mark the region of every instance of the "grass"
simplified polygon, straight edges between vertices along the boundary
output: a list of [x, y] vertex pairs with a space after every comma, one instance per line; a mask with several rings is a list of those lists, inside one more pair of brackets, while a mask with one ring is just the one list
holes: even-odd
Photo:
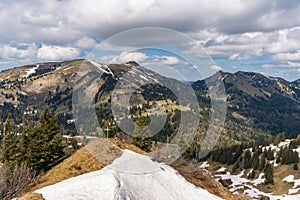
[[[261, 191], [265, 192], [266, 193], [273, 193], [273, 195], [279, 195], [288, 194], [289, 190], [293, 188], [294, 184], [292, 183], [283, 182], [282, 180], [286, 177], [293, 174], [295, 179], [300, 179], [300, 173], [296, 171], [293, 169], [293, 165], [278, 165], [280, 166], [274, 168], [274, 174], [273, 172], [274, 180], [275, 185], [269, 184], [270, 185], [261, 184], [255, 187]], [[227, 168], [227, 171], [231, 172], [232, 168], [233, 165], [228, 166], [209, 160], [210, 167], [209, 165], [208, 170], [211, 171], [216, 171], [220, 168], [223, 167]], [[250, 169], [246, 169], [244, 173], [243, 178], [247, 178], [247, 174], [249, 173]], [[256, 175], [254, 179], [250, 179], [248, 180], [253, 180], [258, 178], [258, 175], [261, 173], [258, 171], [256, 171]], [[241, 173], [239, 169], [235, 174]], [[300, 192], [299, 192], [295, 194], [300, 194]]]
[[[92, 145], [87, 147], [89, 148], [83, 147], [78, 150], [73, 154], [62, 162], [51, 169], [41, 176], [39, 180], [31, 184], [23, 194], [21, 194], [19, 200], [39, 200], [43, 199], [41, 195], [35, 194], [32, 192], [43, 187], [57, 183], [66, 179], [70, 178], [86, 173], [99, 170], [112, 162], [116, 158], [121, 155], [121, 149], [128, 149], [141, 154], [144, 154], [145, 152], [131, 144], [127, 144], [121, 141], [117, 138], [110, 138], [108, 142], [104, 139], [92, 144]], [[114, 153], [111, 153], [112, 148], [114, 148]], [[101, 160], [96, 158], [101, 155]], [[120, 153], [116, 152], [119, 151]]]
[[105, 165], [101, 163], [95, 158], [94, 158], [86, 148], [81, 148], [71, 156], [67, 158], [61, 163], [54, 167], [43, 175], [41, 177], [38, 181], [30, 185], [24, 195], [18, 199], [22, 200], [26, 200], [37, 199], [35, 200], [44, 199], [40, 197], [42, 196], [32, 193], [36, 190], [43, 187], [57, 183], [63, 180], [77, 176], [86, 173], [94, 171], [99, 170], [105, 166]]
[[[293, 170], [293, 165], [281, 165], [275, 168], [274, 169], [274, 185], [266, 185], [262, 184], [258, 186], [258, 189], [264, 191], [264, 192], [269, 193], [273, 192], [274, 195], [277, 195], [288, 194], [289, 189], [293, 188], [293, 185], [295, 184], [291, 183], [283, 182], [282, 180], [286, 177], [290, 175], [294, 175], [295, 179], [299, 179], [300, 176], [298, 171]], [[300, 192], [296, 193], [299, 194], [300, 194]]]

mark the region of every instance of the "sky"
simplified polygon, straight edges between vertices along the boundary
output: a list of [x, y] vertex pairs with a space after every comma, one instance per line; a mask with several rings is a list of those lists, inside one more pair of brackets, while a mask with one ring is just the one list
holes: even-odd
[[[182, 1], [172, 0], [91, 0], [87, 1], [77, 0], [34, 0], [30, 1], [0, 0], [0, 70], [26, 64], [50, 61], [56, 61], [90, 57], [95, 47], [114, 35], [133, 28], [158, 27], [169, 29], [179, 32], [195, 41], [191, 44], [179, 44], [184, 49], [180, 51], [198, 56], [198, 49], [203, 47], [212, 60], [211, 69], [231, 72], [242, 71], [252, 71], [262, 73], [268, 76], [278, 76], [291, 81], [300, 78], [300, 1], [294, 0], [189, 0]], [[167, 66], [173, 66], [177, 69], [185, 69], [186, 61], [175, 55], [176, 50], [174, 54], [170, 53], [163, 55], [155, 51], [144, 51], [126, 52], [126, 48], [120, 48], [114, 52], [114, 48], [108, 48], [101, 58], [102, 62], [110, 62], [117, 57], [119, 62], [134, 59], [138, 62], [146, 62], [155, 60]]]

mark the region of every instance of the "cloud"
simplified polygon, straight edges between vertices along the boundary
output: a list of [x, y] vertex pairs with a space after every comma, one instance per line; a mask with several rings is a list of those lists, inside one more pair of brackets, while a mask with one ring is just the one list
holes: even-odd
[[[0, 18], [0, 25], [7, 28], [0, 31], [0, 38], [8, 40], [23, 40], [32, 41], [38, 39], [45, 43], [54, 41], [59, 42], [77, 40], [84, 36], [89, 37], [96, 37], [102, 40], [113, 34], [132, 28], [151, 26], [165, 27], [184, 32], [194, 32], [206, 28], [215, 30], [220, 33], [235, 34], [258, 31], [267, 32], [279, 29], [295, 27], [300, 24], [300, 18], [297, 17], [300, 10], [299, 2], [295, 1], [289, 1], [289, 6], [283, 5], [281, 0], [244, 1], [230, 0], [203, 1], [191, 0], [184, 1], [160, 0], [151, 0], [147, 1], [131, 0], [127, 2], [120, 0], [101, 1], [93, 0], [87, 2], [79, 0], [69, 1], [48, 1], [37, 0], [33, 1], [21, 1], [23, 2], [12, 1], [8, 3], [5, 0], [0, 2], [1, 13]], [[178, 13], [184, 13], [184, 15], [178, 15]]]
[[300, 60], [300, 50], [296, 51], [298, 52], [292, 53], [279, 53], [273, 56], [273, 59], [280, 60]]
[[87, 37], [82, 37], [82, 38], [78, 40], [75, 42], [75, 46], [79, 47], [80, 48], [91, 49], [96, 47], [97, 43], [94, 39]]
[[41, 48], [39, 48], [37, 52], [37, 56], [39, 59], [46, 60], [58, 60], [74, 58], [80, 56], [80, 50], [76, 48], [68, 47], [64, 47], [51, 45], [47, 45], [43, 44]]
[[168, 65], [172, 65], [179, 64], [180, 60], [179, 62], [179, 59], [173, 56], [162, 56], [163, 61], [162, 64]]
[[211, 67], [210, 65], [210, 69], [216, 71], [220, 71], [222, 68], [221, 67], [216, 65], [212, 65]]
[[35, 57], [36, 52], [37, 50], [37, 46], [33, 43], [28, 44], [26, 43], [22, 43], [12, 42], [14, 43], [6, 44], [0, 46], [0, 56], [2, 59], [6, 59], [8, 60], [17, 58], [19, 59], [23, 59]]
[[262, 65], [262, 68], [300, 68], [300, 62], [282, 61], [284, 62], [278, 63], [271, 63]]
[[149, 57], [145, 54], [140, 52], [123, 52], [125, 53], [121, 53], [119, 57], [117, 59], [119, 62], [124, 63], [128, 62], [129, 61], [135, 61], [139, 63], [144, 61]]
[[[182, 32], [196, 40], [193, 44], [178, 44], [186, 52], [203, 56], [203, 47], [213, 59], [225, 59], [240, 68], [240, 62], [248, 62], [252, 59], [263, 59], [261, 65], [277, 64], [285, 67], [292, 66], [286, 61], [298, 61], [299, 56], [300, 32], [300, 2], [293, 0], [270, 0], [250, 1], [228, 0], [204, 1], [192, 0], [181, 1], [165, 0], [151, 0], [147, 1], [131, 0], [125, 2], [121, 0], [100, 1], [92, 0], [87, 2], [82, 0], [64, 1], [55, 0], [49, 1], [36, 0], [30, 1], [0, 1], [0, 27], [0, 55], [1, 63], [10, 63], [16, 66], [16, 59], [28, 62], [35, 62], [41, 60], [51, 60], [75, 58], [82, 55], [82, 52], [87, 52], [96, 45], [99, 41], [103, 41], [112, 35], [132, 28], [151, 27], [161, 27], [173, 29]], [[124, 51], [132, 51], [128, 44], [144, 42], [145, 47], [153, 41], [159, 44], [170, 41], [182, 42], [171, 36], [158, 38], [154, 31], [138, 37], [134, 35], [129, 38], [124, 38], [116, 44], [107, 43], [101, 45], [104, 49]], [[158, 62], [168, 65], [185, 65], [181, 62], [176, 61], [176, 57], [170, 58], [159, 58]], [[131, 58], [145, 62], [151, 59], [141, 54], [124, 56], [120, 59], [127, 60]], [[100, 59], [110, 63], [115, 56], [104, 56]], [[38, 44], [48, 44], [39, 49]], [[252, 71], [252, 67], [246, 70]]]

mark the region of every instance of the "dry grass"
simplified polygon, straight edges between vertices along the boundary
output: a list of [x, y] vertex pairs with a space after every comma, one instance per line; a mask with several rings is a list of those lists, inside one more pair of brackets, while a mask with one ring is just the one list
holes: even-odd
[[195, 162], [188, 160], [183, 159], [179, 159], [171, 165], [174, 169], [175, 169], [188, 181], [199, 187], [205, 189], [211, 193], [216, 195], [227, 200], [250, 200], [251, 198], [245, 195], [235, 195], [231, 193], [230, 193], [228, 189], [222, 186], [222, 184], [215, 180], [204, 170], [200, 169], [197, 162]]
[[29, 200], [33, 199], [33, 197], [37, 199], [43, 199], [36, 195], [32, 192], [40, 188], [60, 182], [60, 181], [86, 173], [94, 171], [99, 170], [105, 166], [105, 165], [100, 162], [91, 155], [89, 151], [85, 148], [81, 148], [71, 156], [66, 159], [61, 163], [54, 167], [43, 175], [38, 181], [30, 185], [26, 192], [28, 192], [22, 196], [21, 200]]
[[134, 145], [125, 143], [121, 141], [117, 138], [116, 137], [114, 138], [110, 138], [110, 142], [117, 146], [118, 147], [122, 149], [128, 149], [134, 152], [141, 154], [146, 154], [145, 151], [142, 150]]
[[[273, 172], [274, 178], [274, 185], [266, 185], [262, 184], [258, 186], [258, 189], [268, 193], [273, 192], [275, 196], [276, 195], [288, 194], [289, 189], [293, 188], [293, 185], [295, 184], [291, 183], [283, 182], [282, 180], [286, 177], [290, 175], [294, 175], [295, 179], [299, 179], [300, 176], [298, 171], [293, 170], [293, 165], [280, 165], [274, 169], [274, 174]], [[300, 192], [296, 193], [299, 194], [300, 194]]]
[[128, 149], [141, 154], [146, 153], [133, 145], [124, 143], [117, 138], [111, 138], [108, 140], [104, 139], [95, 141], [91, 143], [86, 147], [81, 148], [74, 153], [74, 154], [67, 158], [61, 163], [54, 167], [43, 175], [41, 177], [39, 180], [29, 186], [28, 188], [19, 199], [22, 200], [38, 200], [43, 199], [41, 195], [33, 194], [34, 191], [43, 187], [57, 183], [66, 179], [74, 177], [82, 174], [87, 173], [101, 169], [107, 165], [113, 162], [113, 160], [122, 155], [121, 149]]
[[[281, 165], [279, 166], [274, 168], [274, 174], [273, 172], [274, 180], [274, 185], [270, 184], [266, 185], [265, 184], [261, 184], [255, 187], [261, 191], [265, 192], [266, 193], [272, 193], [275, 195], [279, 195], [288, 194], [289, 189], [292, 189], [294, 184], [292, 183], [283, 182], [282, 180], [286, 177], [290, 175], [294, 175], [295, 179], [299, 179], [300, 177], [300, 176], [299, 172], [298, 172], [293, 169], [293, 165]], [[221, 167], [223, 167], [227, 168], [227, 170], [231, 172], [233, 166], [231, 165], [232, 166], [223, 165], [219, 163], [211, 161], [209, 161], [210, 166], [207, 169], [212, 172], [214, 172], [217, 170]], [[247, 178], [247, 174], [249, 173], [250, 169], [246, 169], [244, 173], [243, 178]], [[254, 179], [257, 179], [260, 172], [256, 172], [256, 175]], [[235, 172], [240, 174], [240, 171]], [[300, 194], [300, 191], [297, 193], [295, 194]]]
[[17, 199], [20, 200], [44, 200], [43, 196], [41, 194], [29, 193]]

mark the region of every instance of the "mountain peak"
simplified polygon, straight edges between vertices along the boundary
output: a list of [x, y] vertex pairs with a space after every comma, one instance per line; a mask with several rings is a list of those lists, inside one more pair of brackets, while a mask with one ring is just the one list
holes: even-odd
[[124, 64], [126, 65], [130, 65], [136, 67], [137, 66], [141, 66], [135, 61], [129, 61]]

